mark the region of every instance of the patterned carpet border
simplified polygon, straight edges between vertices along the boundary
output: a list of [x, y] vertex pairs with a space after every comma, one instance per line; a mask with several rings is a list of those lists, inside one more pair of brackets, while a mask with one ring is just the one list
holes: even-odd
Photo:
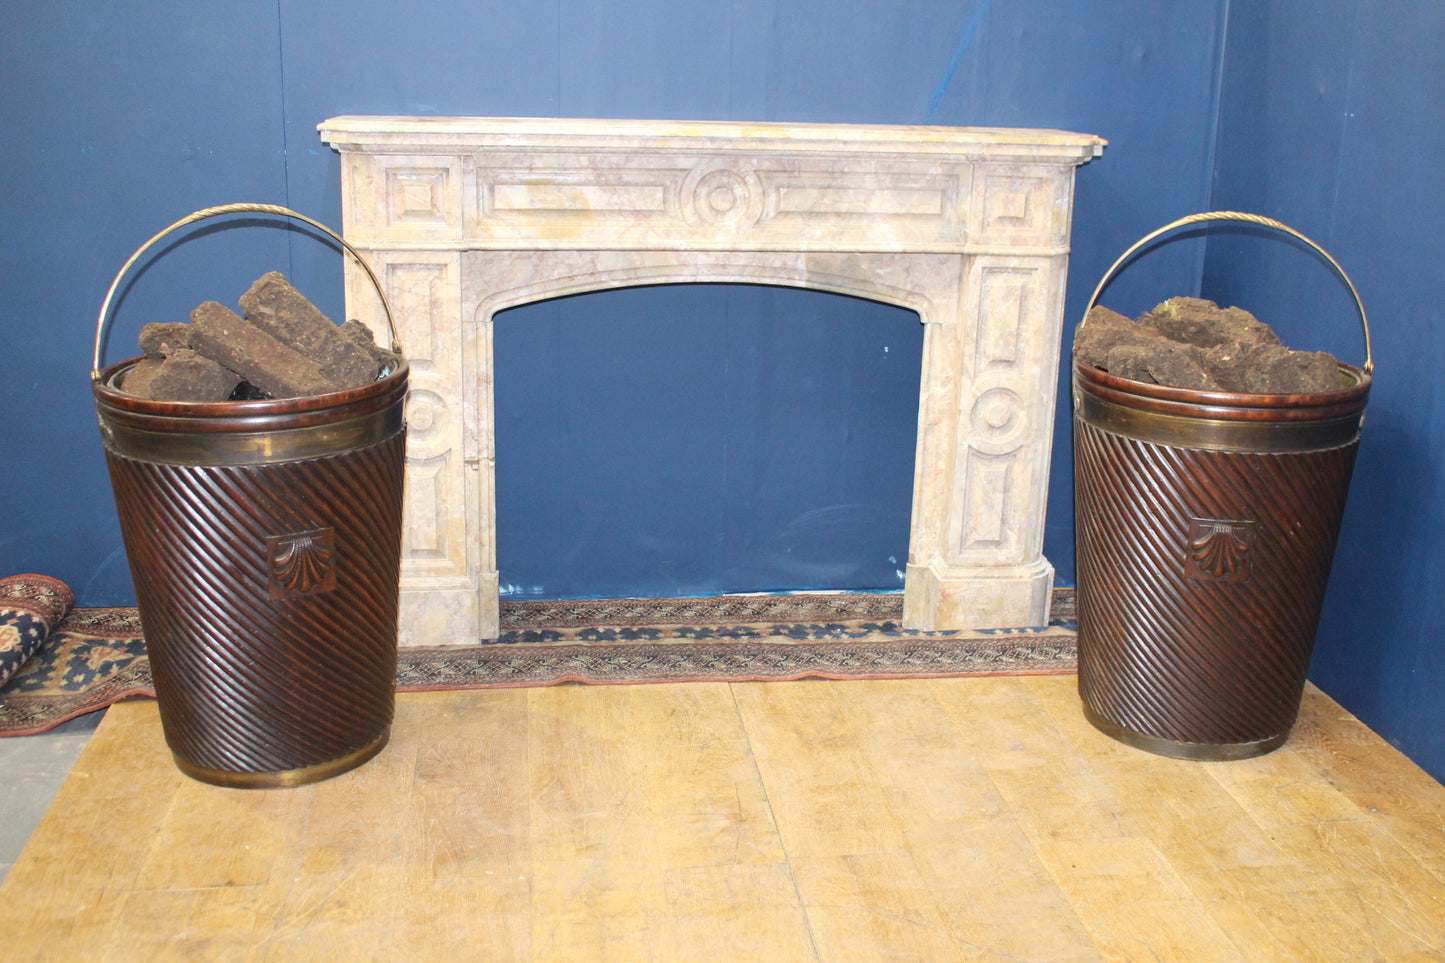
[[779, 644], [702, 643], [693, 645], [637, 643], [621, 645], [547, 645], [544, 650], [470, 647], [461, 652], [453, 648], [414, 649], [404, 653], [398, 676], [398, 692], [479, 687], [466, 681], [484, 675], [487, 687], [524, 687], [567, 683], [612, 684], [713, 681], [794, 681], [804, 679], [891, 679], [1018, 674], [1059, 674], [1075, 671], [1074, 639], [1055, 635], [1010, 635], [981, 640], [912, 639]]
[[804, 593], [744, 595], [689, 598], [591, 599], [540, 601], [506, 600], [501, 603], [502, 640], [533, 629], [650, 626], [784, 625], [789, 623], [848, 622], [901, 622], [903, 601], [901, 595], [876, 593]]
[[[753, 595], [698, 599], [503, 601], [501, 638], [477, 645], [406, 648], [400, 651], [397, 691], [545, 686], [564, 683], [621, 684], [710, 681], [789, 681], [805, 679], [908, 679], [1017, 674], [1064, 674], [1076, 671], [1073, 588], [1055, 589], [1050, 625], [1036, 628], [925, 632], [901, 628], [901, 596], [866, 594]], [[90, 609], [73, 609], [21, 670], [0, 691], [0, 736], [34, 734], [126, 698], [155, 695], [139, 618], [134, 608]]]

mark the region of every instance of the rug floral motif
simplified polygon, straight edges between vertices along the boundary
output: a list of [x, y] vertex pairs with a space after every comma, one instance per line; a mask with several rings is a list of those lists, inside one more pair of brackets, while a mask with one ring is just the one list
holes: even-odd
[[62, 581], [44, 575], [22, 574], [0, 579], [0, 686], [12, 677], [39, 648], [50, 633], [73, 607], [75, 599], [72, 590]]
[[44, 731], [70, 719], [105, 707], [125, 697], [154, 694], [138, 615], [134, 608], [86, 608], [71, 610], [45, 642], [0, 691], [0, 735], [25, 735]]
[[[809, 678], [872, 679], [1071, 673], [1076, 668], [1073, 589], [1055, 589], [1050, 624], [1041, 627], [930, 632], [905, 629], [901, 624], [901, 595], [860, 593], [726, 596], [696, 599], [624, 599], [502, 602], [500, 638], [476, 645], [405, 648], [399, 654], [397, 691], [540, 686], [563, 683], [626, 684], [698, 681], [783, 681]], [[139, 615], [134, 608], [84, 609], [73, 610], [0, 692], [0, 735], [30, 735], [128, 697], [155, 695]]]

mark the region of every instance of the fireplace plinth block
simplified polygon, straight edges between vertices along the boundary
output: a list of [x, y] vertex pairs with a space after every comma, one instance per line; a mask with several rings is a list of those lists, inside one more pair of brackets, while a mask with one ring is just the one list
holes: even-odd
[[903, 623], [906, 628], [929, 631], [969, 628], [1016, 628], [1047, 625], [1054, 578], [1053, 566], [1044, 559], [1027, 566], [976, 566], [965, 569], [941, 570], [932, 565], [908, 566], [906, 572]]
[[[916, 310], [925, 329], [905, 610], [909, 626], [935, 629], [1012, 627], [1045, 622], [1053, 569], [1041, 552], [1076, 167], [1101, 154], [1104, 140], [1064, 131], [850, 125], [502, 118], [337, 117], [318, 125], [323, 139], [341, 154], [343, 231], [381, 277], [412, 372], [401, 584], [402, 645], [468, 643], [497, 636], [499, 603], [494, 468], [492, 318], [500, 310], [545, 298], [644, 284], [714, 282], [776, 284], [867, 298]], [[380, 300], [355, 265], [347, 264], [347, 314], [379, 329]]]
[[404, 574], [399, 603], [399, 644], [405, 647], [450, 644], [469, 644], [497, 638], [499, 634], [499, 581], [497, 572], [477, 573], [475, 580], [451, 580], [438, 584], [428, 584], [414, 580], [409, 584]]

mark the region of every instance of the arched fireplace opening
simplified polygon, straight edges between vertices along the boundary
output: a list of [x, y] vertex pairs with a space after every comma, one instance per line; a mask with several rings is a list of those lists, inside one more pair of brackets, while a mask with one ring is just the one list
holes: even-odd
[[923, 331], [917, 312], [875, 301], [797, 288], [730, 284], [678, 284], [620, 289], [536, 302], [500, 312], [493, 317], [498, 568], [502, 598], [670, 597], [768, 591], [844, 590], [902, 591], [913, 488]]

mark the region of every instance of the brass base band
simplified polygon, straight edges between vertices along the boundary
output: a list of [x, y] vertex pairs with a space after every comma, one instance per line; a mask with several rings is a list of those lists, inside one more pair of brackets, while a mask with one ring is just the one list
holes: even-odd
[[1278, 748], [1286, 742], [1289, 732], [1254, 742], [1217, 744], [1180, 742], [1149, 735], [1125, 728], [1101, 716], [1085, 702], [1083, 712], [1087, 720], [1099, 731], [1121, 743], [1161, 756], [1194, 761], [1232, 761], [1252, 758], [1266, 754]]
[[390, 730], [388, 726], [379, 737], [362, 748], [327, 762], [297, 769], [275, 772], [241, 772], [212, 769], [195, 765], [173, 753], [174, 762], [184, 774], [201, 782], [226, 788], [252, 789], [290, 788], [325, 780], [360, 766], [378, 754], [389, 741]]

